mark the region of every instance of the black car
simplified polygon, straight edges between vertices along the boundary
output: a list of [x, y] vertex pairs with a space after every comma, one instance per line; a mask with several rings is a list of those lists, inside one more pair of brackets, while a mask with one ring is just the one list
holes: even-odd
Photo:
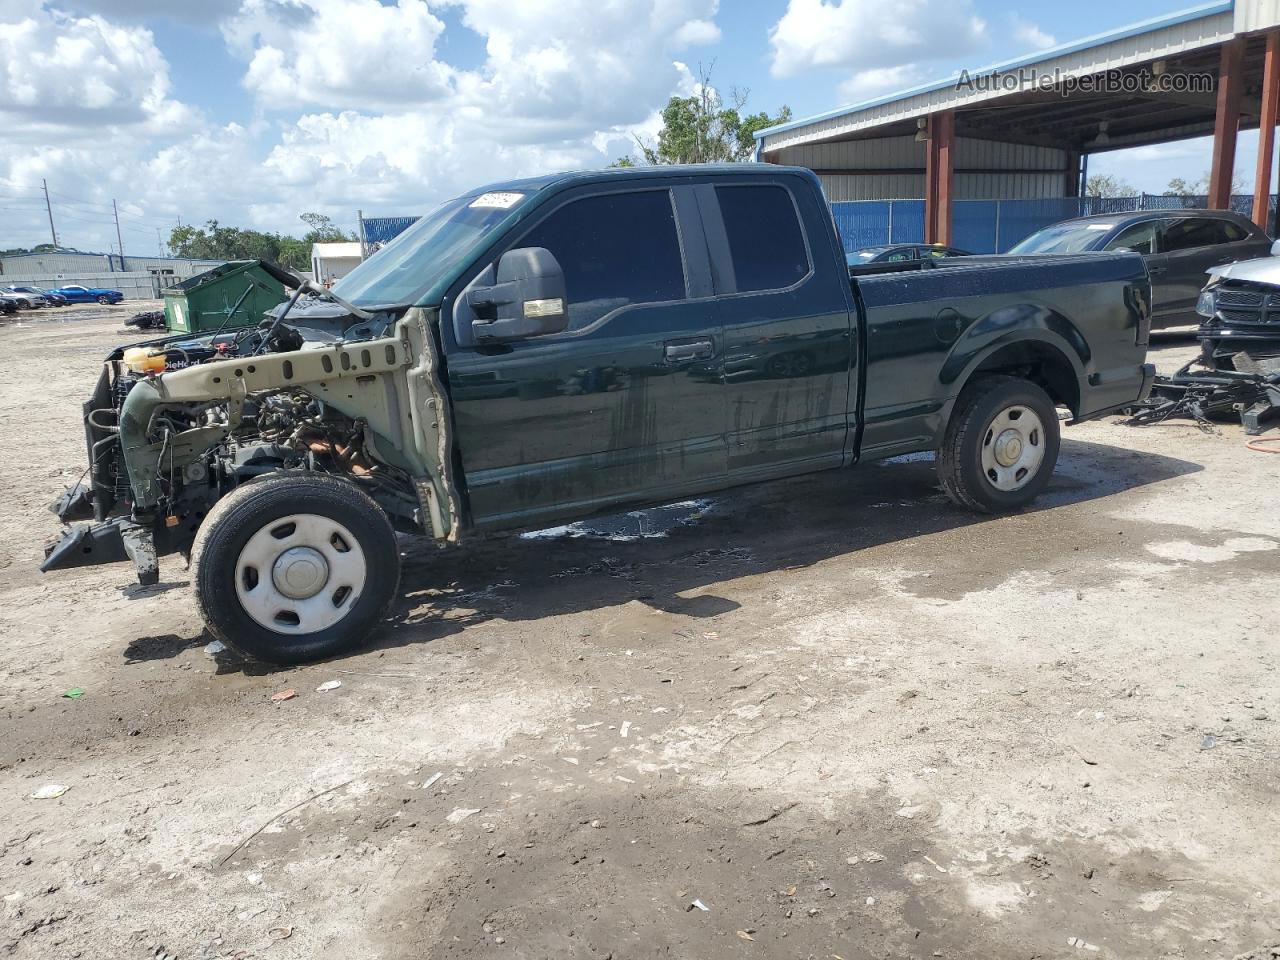
[[1272, 255], [1273, 241], [1248, 218], [1226, 210], [1166, 210], [1097, 215], [1064, 221], [1036, 231], [1009, 250], [1009, 255], [1038, 254], [1072, 254], [1090, 251], [1132, 251], [1143, 255], [1152, 284], [1152, 327], [1159, 328], [1198, 323], [1195, 306], [1209, 269], [1228, 263]]
[[938, 244], [903, 244], [875, 245], [845, 255], [848, 266], [853, 267], [876, 263], [907, 262], [928, 259], [939, 259], [970, 255], [965, 251]]

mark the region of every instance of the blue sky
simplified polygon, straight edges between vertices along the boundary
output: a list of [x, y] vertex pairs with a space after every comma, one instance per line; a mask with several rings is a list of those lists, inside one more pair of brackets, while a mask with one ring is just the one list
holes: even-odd
[[[108, 214], [112, 197], [121, 202], [127, 247], [155, 253], [157, 228], [210, 219], [262, 229], [297, 231], [297, 213], [318, 209], [350, 227], [359, 208], [368, 214], [417, 213], [478, 182], [607, 162], [631, 148], [633, 136], [651, 137], [666, 97], [687, 91], [699, 68], [713, 64], [715, 85], [749, 90], [752, 110], [789, 106], [800, 117], [1184, 8], [1185, 4], [1141, 0], [1031, 5], [979, 0], [917, 0], [901, 7], [878, 0], [448, 0], [0, 0], [0, 121], [10, 135], [0, 147], [0, 247], [47, 241], [48, 226], [38, 194], [41, 177], [51, 184], [62, 243], [103, 250], [116, 242]], [[1090, 172], [1115, 172], [1139, 189], [1160, 190], [1174, 175], [1196, 180], [1209, 165], [1207, 141], [1095, 157]], [[1241, 137], [1240, 156], [1250, 180], [1254, 134]]]

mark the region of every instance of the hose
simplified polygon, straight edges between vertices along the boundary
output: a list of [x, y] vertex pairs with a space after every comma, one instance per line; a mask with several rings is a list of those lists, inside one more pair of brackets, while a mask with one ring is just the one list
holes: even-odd
[[1280, 449], [1275, 449], [1269, 446], [1264, 445], [1280, 444], [1280, 437], [1257, 439], [1248, 442], [1245, 446], [1249, 449], [1259, 452], [1274, 454], [1280, 454]]

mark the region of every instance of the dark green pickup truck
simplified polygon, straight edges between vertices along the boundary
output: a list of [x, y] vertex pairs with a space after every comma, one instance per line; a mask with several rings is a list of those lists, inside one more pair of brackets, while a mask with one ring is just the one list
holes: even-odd
[[809, 171], [760, 164], [572, 173], [492, 186], [444, 204], [359, 267], [329, 293], [280, 271], [295, 294], [258, 328], [150, 342], [109, 357], [84, 412], [90, 477], [55, 505], [63, 521], [82, 520], [48, 548], [44, 570], [131, 559], [143, 583], [156, 581], [160, 554], [190, 553], [195, 597], [213, 634], [247, 655], [281, 663], [330, 656], [356, 646], [383, 616], [398, 589], [397, 529], [457, 542], [476, 532], [519, 529], [915, 451], [936, 450], [941, 484], [959, 505], [988, 512], [1019, 508], [1044, 489], [1059, 453], [1059, 406], [1078, 422], [1133, 403], [1148, 391], [1154, 372], [1145, 362], [1151, 292], [1142, 259], [1134, 254], [941, 262], [933, 269], [852, 278], [817, 178]]

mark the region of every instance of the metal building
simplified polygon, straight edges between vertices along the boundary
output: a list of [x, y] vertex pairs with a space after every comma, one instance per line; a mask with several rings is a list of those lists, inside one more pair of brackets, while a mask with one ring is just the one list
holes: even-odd
[[1277, 109], [1280, 104], [1280, 0], [1218, 1], [885, 97], [757, 132], [757, 159], [812, 167], [824, 182], [830, 200], [925, 198], [925, 240], [952, 243], [952, 200], [1071, 197], [1079, 194], [1090, 154], [1214, 134], [1214, 146], [1208, 203], [1218, 209], [1229, 205], [1237, 130], [1260, 127], [1254, 220], [1266, 227]]

